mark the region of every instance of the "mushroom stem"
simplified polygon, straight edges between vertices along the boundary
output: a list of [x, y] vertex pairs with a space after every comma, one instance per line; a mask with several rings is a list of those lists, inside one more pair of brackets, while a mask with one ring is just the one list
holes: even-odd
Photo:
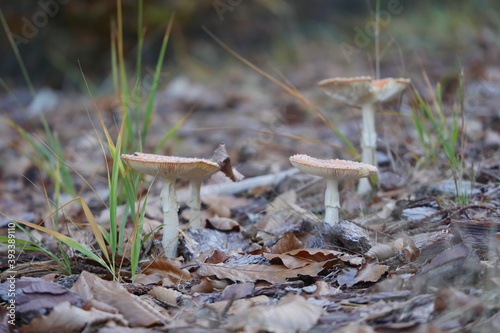
[[325, 222], [333, 226], [335, 224], [339, 222], [339, 210], [340, 206], [339, 197], [338, 186], [339, 180], [332, 178], [327, 178], [327, 185], [325, 195]]
[[[361, 142], [362, 150], [362, 162], [368, 164], [376, 166], [377, 165], [375, 152], [376, 150], [376, 146], [377, 136], [375, 126], [375, 103], [371, 103], [363, 105], [362, 110], [362, 144]], [[372, 187], [368, 178], [363, 178], [359, 180], [358, 189], [358, 194], [365, 194], [371, 191]]]
[[201, 228], [202, 225], [201, 220], [201, 197], [200, 195], [202, 179], [193, 179], [190, 183], [190, 190], [191, 194], [190, 198], [187, 202], [188, 207], [190, 207], [190, 225], [194, 228]]
[[376, 166], [375, 152], [377, 137], [375, 126], [375, 106], [374, 102], [369, 104], [365, 104], [362, 108], [362, 162], [368, 164]]
[[164, 255], [173, 258], [177, 257], [178, 239], [178, 230], [179, 226], [178, 209], [179, 205], [177, 200], [175, 188], [175, 179], [165, 179], [163, 188], [160, 195], [162, 208], [164, 216], [163, 236], [162, 243], [164, 250]]

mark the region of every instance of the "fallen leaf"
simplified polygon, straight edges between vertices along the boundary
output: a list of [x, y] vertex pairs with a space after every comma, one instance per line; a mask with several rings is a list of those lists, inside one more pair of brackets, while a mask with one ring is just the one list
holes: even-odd
[[361, 268], [353, 279], [352, 284], [348, 284], [349, 288], [359, 282], [377, 282], [383, 274], [387, 272], [390, 266], [372, 263], [368, 263], [361, 267]]
[[272, 264], [282, 264], [288, 268], [293, 269], [303, 267], [309, 265], [311, 262], [311, 260], [303, 259], [299, 258], [286, 254], [277, 254], [266, 253], [262, 254], [265, 258], [270, 260]]
[[337, 294], [341, 292], [339, 289], [335, 288], [330, 284], [322, 280], [315, 282], [316, 288], [316, 289], [311, 296], [313, 297], [328, 296]]
[[337, 258], [345, 253], [333, 250], [321, 249], [308, 248], [306, 249], [298, 249], [286, 252], [285, 254], [290, 255], [295, 257], [309, 260], [319, 262], [325, 261]]
[[195, 284], [192, 285], [190, 291], [190, 295], [192, 295], [196, 293], [209, 293], [213, 291], [213, 287], [211, 282], [205, 277], [204, 277], [200, 279], [199, 283]]
[[204, 264], [197, 270], [197, 274], [201, 276], [210, 276], [214, 275], [219, 279], [227, 279], [240, 282], [254, 282], [260, 280], [266, 281], [272, 283], [283, 283], [289, 278], [293, 278], [299, 275], [303, 275], [315, 277], [318, 273], [322, 271], [325, 264], [325, 262], [317, 262], [298, 269], [290, 269], [282, 265], [261, 265], [257, 264], [239, 265], [228, 265], [220, 264], [212, 265]]
[[288, 232], [283, 235], [283, 237], [278, 240], [275, 245], [270, 248], [270, 252], [278, 254], [286, 252], [293, 250], [300, 249], [304, 247], [304, 244], [296, 237], [294, 233], [290, 232]]
[[238, 222], [232, 219], [225, 217], [214, 217], [206, 220], [207, 224], [207, 228], [211, 228], [223, 231], [238, 231], [240, 230], [240, 226]]
[[171, 306], [176, 307], [181, 304], [183, 294], [175, 290], [163, 287], [157, 286], [156, 286], [147, 293], [152, 296], [153, 296], [159, 300]]
[[169, 280], [173, 285], [182, 281], [186, 281], [191, 279], [190, 273], [185, 269], [180, 269], [181, 263], [175, 259], [164, 257], [158, 257], [149, 261], [142, 266], [143, 274], [147, 275], [154, 274], [159, 274], [164, 280], [164, 284], [169, 284]]
[[[62, 302], [69, 302], [74, 305], [80, 305], [84, 302], [76, 293], [54, 282], [39, 278], [23, 277], [15, 281], [16, 295], [16, 313], [20, 315], [31, 313], [28, 317], [30, 318], [46, 312]], [[0, 298], [6, 301], [10, 298], [8, 296], [9, 290], [9, 280], [8, 280], [0, 284]]]
[[226, 286], [223, 291], [219, 300], [234, 300], [246, 297], [251, 295], [254, 293], [255, 287], [254, 283], [248, 282], [244, 283], [237, 283], [230, 285]]
[[238, 299], [234, 301], [228, 300], [223, 300], [212, 303], [207, 305], [207, 307], [220, 313], [226, 310], [229, 315], [231, 315], [260, 305], [264, 306], [269, 305], [274, 301], [268, 297], [264, 295], [260, 295], [254, 297], [242, 299]]
[[221, 263], [227, 260], [229, 257], [225, 252], [215, 249], [217, 250], [213, 250], [211, 255], [207, 256], [206, 260], [201, 261], [210, 264], [214, 264]]
[[397, 253], [397, 249], [393, 246], [386, 244], [385, 244], [380, 243], [373, 246], [365, 253], [365, 257], [373, 259], [377, 259], [378, 261], [382, 261], [390, 258], [396, 255]]
[[158, 326], [162, 326], [167, 322], [167, 318], [137, 296], [129, 293], [125, 288], [115, 281], [105, 281], [94, 275], [84, 271], [72, 289], [86, 301], [92, 301], [106, 305], [114, 309], [124, 317], [129, 322], [131, 326], [147, 327]]
[[346, 267], [341, 270], [337, 276], [337, 283], [341, 286], [345, 285], [350, 286], [354, 285], [353, 281], [358, 271], [356, 268], [350, 267]]
[[312, 328], [317, 322], [323, 312], [322, 308], [308, 302], [302, 296], [290, 295], [282, 298], [277, 305], [267, 306], [255, 306], [251, 308], [237, 312], [236, 314], [230, 317], [224, 327], [234, 330], [241, 330], [245, 332], [260, 332], [265, 331], [278, 333], [297, 332], [305, 332]]
[[218, 148], [215, 150], [213, 155], [211, 159], [219, 165], [221, 173], [222, 172], [230, 179], [235, 182], [242, 180], [245, 177], [238, 172], [238, 171], [233, 168], [231, 164], [231, 160], [225, 148], [225, 144], [220, 144]]
[[97, 327], [102, 326], [102, 324], [111, 321], [120, 326], [127, 326], [128, 324], [121, 314], [115, 314], [99, 310], [95, 308], [88, 309], [88, 311], [73, 305], [66, 301], [60, 303], [52, 309], [52, 311], [47, 315], [42, 315], [35, 318], [27, 325], [23, 326], [19, 329], [22, 332], [36, 333], [57, 332], [64, 332], [69, 333], [87, 331], [94, 331], [93, 327]]

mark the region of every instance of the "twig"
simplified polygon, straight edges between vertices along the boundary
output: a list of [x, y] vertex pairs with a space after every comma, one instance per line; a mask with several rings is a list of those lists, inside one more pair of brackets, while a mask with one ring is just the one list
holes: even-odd
[[[286, 178], [299, 172], [298, 169], [293, 168], [274, 174], [264, 175], [245, 179], [239, 182], [233, 183], [229, 183], [208, 185], [201, 188], [201, 196], [213, 196], [227, 194], [234, 194], [246, 191], [253, 188], [261, 186], [275, 186], [282, 182]], [[177, 193], [179, 201], [183, 202], [187, 200], [189, 195], [188, 190], [182, 190]]]

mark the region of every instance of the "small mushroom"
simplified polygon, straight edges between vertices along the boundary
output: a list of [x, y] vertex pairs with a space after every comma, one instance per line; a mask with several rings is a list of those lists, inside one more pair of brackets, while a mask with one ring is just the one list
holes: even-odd
[[202, 179], [209, 176], [220, 169], [218, 164], [212, 161], [203, 159], [178, 157], [139, 153], [135, 153], [131, 155], [123, 154], [121, 157], [131, 168], [141, 173], [161, 177], [164, 182], [163, 188], [160, 195], [164, 219], [163, 236], [162, 243], [167, 257], [177, 257], [179, 217], [178, 219], [178, 204], [175, 187], [175, 181], [180, 178], [191, 180], [191, 198], [189, 201], [189, 205], [192, 210], [191, 216], [195, 216], [195, 220], [192, 224], [198, 227], [201, 225], [200, 212], [200, 187]]
[[[381, 102], [387, 102], [398, 96], [411, 82], [409, 79], [396, 78], [389, 78], [378, 80], [373, 80], [373, 78], [368, 76], [362, 76], [351, 78], [339, 78], [327, 79], [319, 82], [318, 85], [325, 93], [333, 99], [351, 106], [361, 107], [362, 111], [362, 162], [376, 166], [377, 164], [375, 155], [377, 136], [375, 128], [375, 115], [376, 105]], [[371, 191], [371, 186], [368, 179], [361, 179], [358, 188], [358, 193], [363, 194], [367, 193]]]
[[377, 168], [373, 165], [345, 160], [333, 159], [325, 160], [311, 157], [307, 155], [300, 154], [291, 156], [290, 159], [291, 164], [305, 173], [322, 177], [326, 179], [327, 185], [325, 195], [325, 222], [333, 226], [339, 221], [339, 207], [340, 209], [338, 186], [339, 180], [344, 179], [354, 179], [371, 176], [377, 173]]

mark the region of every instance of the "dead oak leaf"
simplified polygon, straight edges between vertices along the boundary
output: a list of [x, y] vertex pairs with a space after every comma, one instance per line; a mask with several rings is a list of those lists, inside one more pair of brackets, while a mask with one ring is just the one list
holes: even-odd
[[352, 279], [351, 283], [346, 284], [350, 287], [358, 283], [363, 282], [377, 282], [388, 270], [390, 266], [371, 263], [367, 263], [359, 269], [353, 280]]
[[267, 253], [263, 254], [264, 257], [274, 263], [281, 263], [287, 267], [292, 269], [297, 268], [303, 267], [314, 262], [322, 262], [334, 259], [340, 258], [344, 253], [332, 250], [320, 249], [309, 248], [307, 249], [297, 249], [293, 250], [280, 254], [275, 254]]
[[188, 296], [186, 296], [179, 292], [175, 290], [166, 288], [164, 287], [156, 286], [148, 292], [148, 294], [169, 305], [170, 306], [176, 307], [182, 304], [183, 298]]
[[254, 282], [260, 280], [266, 281], [270, 283], [282, 283], [286, 282], [288, 278], [294, 278], [300, 275], [315, 277], [320, 272], [324, 269], [325, 262], [316, 262], [300, 268], [294, 269], [290, 269], [283, 265], [262, 265], [258, 264], [232, 265], [217, 264], [215, 265], [203, 264], [198, 268], [197, 273], [200, 276], [215, 276], [219, 279], [228, 279], [237, 282]]
[[298, 249], [282, 253], [292, 256], [312, 261], [319, 262], [325, 261], [338, 258], [345, 253], [333, 250], [322, 249], [310, 248], [304, 249]]
[[236, 170], [231, 166], [231, 160], [227, 152], [224, 144], [220, 144], [218, 148], [215, 150], [211, 160], [219, 164], [220, 170], [222, 172], [229, 178], [235, 182], [242, 180], [245, 177]]
[[69, 333], [76, 332], [81, 332], [85, 329], [93, 330], [88, 328], [95, 326], [101, 326], [105, 323], [112, 321], [119, 326], [127, 326], [128, 324], [121, 314], [115, 314], [107, 312], [94, 308], [89, 309], [88, 311], [70, 304], [70, 303], [66, 301], [60, 303], [52, 309], [52, 311], [47, 315], [41, 315], [33, 319], [28, 325], [22, 326], [19, 330], [22, 332], [36, 333], [53, 332], [65, 332]]
[[149, 261], [142, 266], [143, 274], [146, 275], [152, 275], [156, 274], [161, 276], [164, 280], [171, 281], [171, 285], [182, 281], [186, 281], [191, 279], [190, 273], [185, 269], [181, 269], [181, 263], [175, 259], [164, 257], [158, 257]]
[[287, 254], [277, 254], [266, 253], [262, 254], [265, 258], [270, 260], [272, 264], [282, 264], [288, 268], [290, 269], [294, 269], [304, 267], [310, 264], [312, 260], [303, 259], [294, 257]]
[[95, 307], [104, 308], [110, 308], [121, 314], [129, 322], [131, 327], [142, 327], [163, 326], [169, 320], [157, 310], [137, 296], [129, 293], [122, 285], [115, 281], [106, 281], [101, 279], [95, 275], [84, 271], [72, 289], [86, 301], [95, 304]]
[[[54, 282], [39, 278], [23, 277], [15, 281], [16, 293], [15, 299], [16, 303], [16, 313], [20, 315], [26, 315], [30, 314], [28, 317], [34, 316], [40, 313], [44, 313], [46, 309], [51, 309], [60, 303], [67, 301], [74, 305], [78, 305], [83, 303], [82, 299], [72, 291]], [[9, 281], [6, 281], [0, 285], [0, 300], [2, 299], [8, 301], [9, 286]]]
[[288, 232], [283, 235], [283, 237], [278, 240], [275, 245], [274, 245], [270, 248], [270, 252], [273, 253], [278, 254], [286, 252], [293, 250], [302, 249], [304, 246], [303, 242], [298, 239], [293, 232]]
[[278, 333], [295, 332], [304, 332], [309, 330], [316, 324], [323, 312], [321, 307], [312, 304], [300, 296], [290, 295], [282, 298], [277, 305], [267, 306], [256, 306], [239, 312], [229, 318], [225, 328], [237, 329], [246, 332], [260, 332], [265, 331]]
[[213, 218], [206, 219], [207, 225], [208, 228], [212, 227], [210, 228], [216, 229], [222, 231], [238, 231], [240, 230], [240, 226], [238, 222], [230, 218], [224, 217], [211, 217]]

